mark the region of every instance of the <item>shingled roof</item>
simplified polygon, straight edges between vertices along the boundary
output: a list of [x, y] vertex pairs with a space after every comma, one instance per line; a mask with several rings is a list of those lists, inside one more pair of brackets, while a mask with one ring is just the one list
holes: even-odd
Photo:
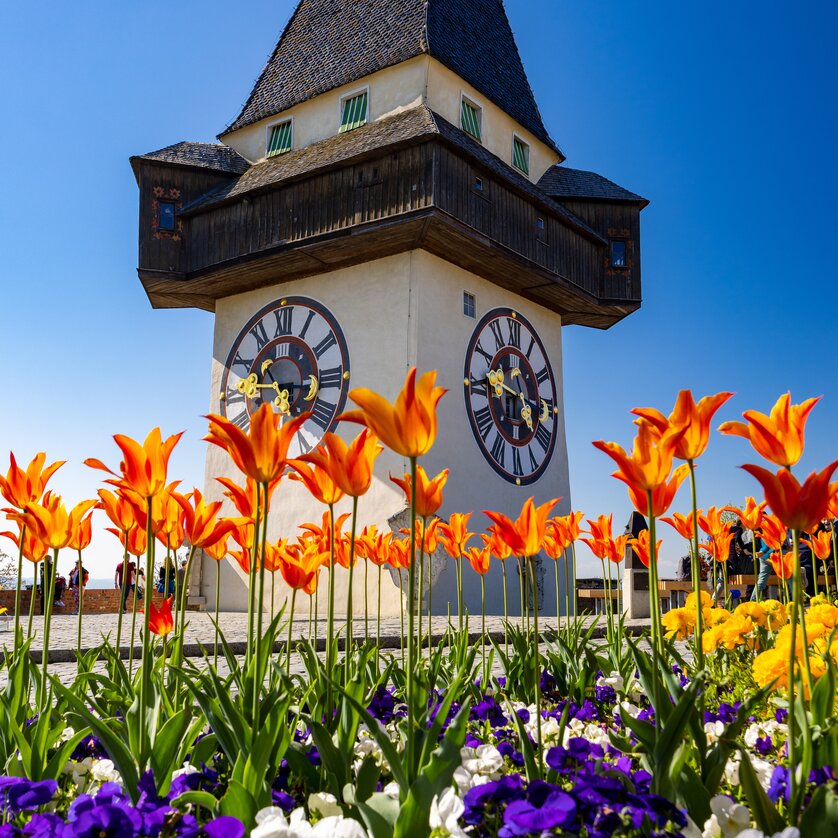
[[648, 200], [622, 187], [602, 176], [593, 172], [569, 168], [563, 165], [557, 165], [548, 170], [539, 181], [538, 186], [545, 193], [555, 198], [583, 198], [605, 200], [614, 200], [647, 204]]
[[280, 112], [323, 93], [419, 55], [429, 55], [440, 61], [496, 104], [539, 139], [558, 151], [546, 130], [522, 64], [502, 0], [301, 0], [238, 117], [222, 132], [221, 136]]
[[182, 141], [153, 152], [132, 157], [130, 161], [136, 176], [137, 170], [137, 162], [141, 160], [154, 161], [169, 164], [181, 165], [227, 173], [233, 175], [241, 175], [250, 167], [249, 163], [232, 149], [223, 145], [198, 142], [190, 142]]

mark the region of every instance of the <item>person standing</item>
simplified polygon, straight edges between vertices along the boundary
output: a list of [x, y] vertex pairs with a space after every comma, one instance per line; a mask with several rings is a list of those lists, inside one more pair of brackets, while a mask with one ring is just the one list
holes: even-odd
[[78, 614], [80, 606], [81, 595], [81, 589], [87, 586], [89, 579], [89, 574], [86, 568], [82, 564], [80, 573], [78, 563], [74, 563], [70, 576], [69, 584], [69, 588], [73, 591], [75, 604], [75, 610], [71, 613]]
[[124, 584], [124, 596], [122, 604], [122, 608], [124, 612], [128, 610], [127, 605], [130, 595], [133, 591], [135, 578], [136, 564], [132, 561], [127, 562], [127, 567], [124, 559], [116, 566], [115, 577], [115, 588], [119, 589], [123, 589], [123, 575], [125, 575]]

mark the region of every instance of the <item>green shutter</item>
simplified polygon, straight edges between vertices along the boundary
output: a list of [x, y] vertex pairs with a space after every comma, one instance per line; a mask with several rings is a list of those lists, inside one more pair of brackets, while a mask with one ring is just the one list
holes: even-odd
[[529, 147], [522, 141], [514, 137], [513, 146], [513, 165], [523, 173], [529, 176]]
[[353, 130], [364, 125], [367, 121], [367, 106], [368, 94], [365, 92], [355, 96], [344, 100], [341, 122], [339, 132], [342, 133]]
[[267, 150], [267, 157], [277, 156], [291, 151], [292, 147], [292, 125], [291, 120], [272, 126], [270, 131]]
[[468, 134], [477, 140], [481, 142], [481, 135], [478, 109], [467, 102], [463, 99], [461, 113], [461, 128]]

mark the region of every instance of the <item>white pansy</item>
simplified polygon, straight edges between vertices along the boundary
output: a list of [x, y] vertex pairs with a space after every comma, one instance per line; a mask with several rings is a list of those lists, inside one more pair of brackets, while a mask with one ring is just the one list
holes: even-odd
[[734, 752], [728, 760], [724, 768], [725, 777], [729, 785], [734, 786], [738, 786], [740, 782], [739, 777], [739, 772], [741, 761], [741, 756], [738, 752]]
[[462, 748], [460, 752], [461, 756], [461, 766], [472, 774], [477, 774], [490, 777], [492, 779], [497, 779], [503, 766], [503, 757], [495, 746], [491, 744], [486, 744], [473, 748]]
[[794, 827], [787, 827], [781, 832], [776, 833], [770, 837], [765, 835], [766, 834], [756, 829], [747, 829], [739, 833], [738, 838], [801, 838], [800, 831]]
[[452, 788], [448, 788], [440, 795], [434, 797], [431, 805], [429, 821], [431, 830], [444, 830], [446, 834], [455, 838], [467, 838], [467, 834], [463, 831], [458, 822], [464, 811], [464, 803]]
[[641, 710], [637, 705], [627, 701], [622, 701], [615, 709], [614, 714], [627, 715], [635, 719], [640, 714]]
[[722, 722], [718, 720], [714, 722], [709, 722], [704, 724], [704, 729], [707, 739], [708, 745], [714, 744], [724, 734], [725, 726]]
[[454, 770], [453, 779], [461, 794], [464, 795], [471, 788], [490, 782], [492, 778], [486, 775], [472, 774], [462, 766]]
[[774, 765], [764, 759], [751, 755], [750, 760], [759, 781], [762, 786], [767, 790], [770, 785], [774, 769]]
[[64, 743], [70, 740], [75, 734], [75, 730], [71, 727], [65, 727], [62, 732], [60, 736], [60, 742]]
[[704, 826], [703, 838], [733, 838], [749, 827], [751, 822], [749, 810], [744, 806], [737, 803], [725, 795], [717, 795], [711, 799], [710, 804], [712, 814]]
[[394, 781], [392, 781], [382, 788], [382, 793], [387, 796], [395, 800], [399, 800], [400, 796], [400, 786]]
[[615, 692], [623, 692], [624, 686], [624, 680], [620, 674], [616, 671], [612, 671], [608, 677], [604, 675], [599, 677], [596, 682], [596, 686], [608, 686], [615, 690]]
[[256, 816], [257, 825], [250, 833], [251, 838], [309, 838], [312, 833], [312, 827], [306, 818], [305, 809], [299, 808], [294, 810], [288, 819], [279, 807], [266, 807], [258, 812]]
[[751, 723], [744, 733], [743, 738], [746, 745], [752, 749], [756, 746], [757, 740], [763, 738], [770, 737], [775, 746], [786, 739], [788, 734], [788, 730], [787, 725], [779, 723], [773, 720]]
[[337, 798], [332, 794], [325, 792], [317, 792], [311, 794], [308, 799], [309, 809], [312, 814], [316, 814], [324, 818], [341, 814], [343, 812], [337, 802]]
[[311, 838], [368, 838], [369, 834], [358, 821], [338, 816], [329, 816], [315, 823], [310, 833]]
[[97, 783], [102, 784], [108, 782], [121, 782], [121, 776], [110, 759], [102, 759], [94, 761], [90, 771], [91, 778]]

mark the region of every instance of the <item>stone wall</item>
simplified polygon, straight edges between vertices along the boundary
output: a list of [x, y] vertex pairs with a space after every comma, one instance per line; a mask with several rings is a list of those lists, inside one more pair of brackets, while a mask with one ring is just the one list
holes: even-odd
[[[115, 589], [89, 589], [84, 592], [84, 613], [117, 613], [121, 591]], [[74, 592], [65, 590], [63, 597], [64, 607], [54, 605], [53, 615], [69, 614], [75, 610]], [[15, 590], [0, 590], [0, 607], [6, 607], [8, 616], [14, 614]], [[22, 590], [21, 595], [21, 614], [29, 614], [30, 590]], [[163, 599], [162, 595], [154, 591], [152, 595], [155, 606], [159, 607]], [[40, 598], [36, 590], [35, 614], [40, 614]], [[133, 599], [129, 598], [129, 610]], [[142, 603], [138, 602], [138, 611]]]

